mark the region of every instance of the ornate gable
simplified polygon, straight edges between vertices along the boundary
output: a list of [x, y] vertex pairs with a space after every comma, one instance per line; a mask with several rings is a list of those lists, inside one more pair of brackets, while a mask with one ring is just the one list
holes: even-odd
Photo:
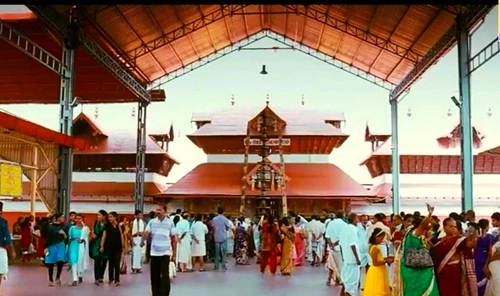
[[89, 141], [90, 145], [90, 149], [94, 149], [98, 146], [100, 141], [104, 138], [108, 137], [102, 130], [95, 121], [88, 117], [85, 113], [81, 112], [73, 121], [73, 136], [85, 139]]
[[[281, 177], [281, 170], [280, 166], [273, 163], [267, 158], [265, 158], [264, 164], [260, 163], [256, 164], [247, 174], [244, 178], [246, 182], [251, 188], [251, 190], [259, 190], [261, 186], [258, 183], [258, 179], [257, 175], [259, 171], [263, 166], [267, 166], [266, 171], [270, 174], [268, 177], [271, 181], [271, 185], [269, 189], [270, 191], [274, 191], [281, 190], [280, 184], [283, 181]], [[285, 173], [284, 178], [285, 183], [291, 180]]]
[[[441, 148], [448, 149], [453, 148], [460, 147], [461, 135], [461, 125], [459, 124], [446, 136], [441, 137], [437, 139], [438, 144]], [[476, 149], [481, 148], [482, 144], [482, 141], [485, 137], [474, 127], [472, 127], [473, 147]]]
[[263, 122], [267, 129], [267, 133], [277, 133], [283, 130], [286, 125], [286, 121], [281, 118], [271, 109], [267, 103], [265, 108], [260, 112], [252, 119], [248, 123], [251, 130], [254, 131], [261, 132], [260, 130]]

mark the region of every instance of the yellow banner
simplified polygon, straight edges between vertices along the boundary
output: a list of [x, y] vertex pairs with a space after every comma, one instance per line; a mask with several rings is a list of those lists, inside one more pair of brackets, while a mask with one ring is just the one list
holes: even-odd
[[21, 166], [12, 164], [8, 164], [2, 163], [4, 164], [0, 164], [0, 196], [5, 196], [18, 197], [22, 196], [22, 170]]

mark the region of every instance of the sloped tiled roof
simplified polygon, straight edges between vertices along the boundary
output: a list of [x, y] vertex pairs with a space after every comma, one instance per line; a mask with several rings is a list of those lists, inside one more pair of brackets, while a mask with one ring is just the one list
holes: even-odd
[[[290, 179], [286, 186], [287, 197], [294, 198], [372, 198], [375, 196], [339, 168], [333, 164], [301, 163], [290, 163], [285, 165], [285, 173]], [[241, 180], [243, 172], [243, 163], [205, 163], [198, 166], [165, 191], [161, 193], [161, 196], [168, 197], [178, 196], [189, 197], [202, 197], [206, 196], [233, 197], [241, 195]], [[252, 196], [259, 196], [261, 191], [255, 190], [247, 190], [247, 195]], [[281, 196], [281, 191], [268, 192], [268, 196]], [[250, 168], [257, 164], [249, 164]]]
[[[313, 109], [303, 106], [299, 108], [290, 108], [275, 106], [271, 106], [272, 111], [285, 121], [286, 125], [284, 135], [307, 135], [312, 136], [316, 135], [333, 136], [346, 136], [341, 131], [325, 121], [345, 121], [345, 117], [343, 113], [335, 112], [328, 112], [321, 110]], [[233, 107], [217, 111], [210, 114], [204, 113], [194, 113], [192, 117], [193, 122], [207, 121], [211, 122], [204, 125], [191, 135], [193, 136], [214, 136], [218, 135], [223, 136], [246, 135], [247, 125], [249, 121], [262, 111], [262, 107], [256, 107], [244, 108]]]

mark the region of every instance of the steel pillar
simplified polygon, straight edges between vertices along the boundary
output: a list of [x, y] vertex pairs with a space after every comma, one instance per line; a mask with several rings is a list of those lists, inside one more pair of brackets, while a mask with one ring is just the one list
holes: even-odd
[[144, 102], [140, 102], [138, 107], [137, 118], [137, 142], [136, 165], [135, 196], [134, 194], [135, 202], [135, 209], [143, 212], [144, 208], [144, 192], [145, 170], [146, 135], [146, 112], [148, 104]]
[[470, 66], [469, 62], [470, 58], [469, 32], [465, 27], [460, 17], [458, 17], [457, 24], [459, 29], [457, 33], [458, 51], [459, 88], [460, 98], [460, 113], [461, 135], [461, 162], [462, 168], [461, 172], [462, 196], [462, 211], [473, 210], [473, 178], [474, 170], [472, 145], [473, 143], [471, 117], [471, 96], [470, 73]]
[[401, 202], [400, 201], [400, 183], [399, 179], [400, 175], [400, 163], [398, 131], [398, 100], [390, 98], [391, 112], [391, 137], [392, 145], [391, 149], [392, 165], [392, 209], [394, 214], [399, 214]]
[[[73, 110], [74, 86], [74, 73], [75, 49], [77, 45], [77, 27], [71, 14], [70, 16], [68, 29], [69, 31], [63, 41], [62, 46], [60, 93], [60, 101], [59, 99], [60, 111], [59, 117], [60, 123], [59, 131], [64, 134], [71, 135], [72, 133]], [[72, 191], [72, 181], [73, 161], [72, 148], [60, 146], [59, 150], [58, 165], [58, 178], [56, 211], [63, 213], [66, 218], [69, 214]]]

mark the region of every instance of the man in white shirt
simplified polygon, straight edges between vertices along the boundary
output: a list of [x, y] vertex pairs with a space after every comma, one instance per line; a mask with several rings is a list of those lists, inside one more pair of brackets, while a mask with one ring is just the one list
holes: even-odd
[[148, 237], [151, 236], [150, 266], [151, 278], [151, 284], [152, 296], [169, 296], [171, 287], [169, 273], [170, 261], [176, 258], [176, 235], [177, 235], [173, 221], [168, 218], [166, 214], [167, 209], [166, 205], [158, 205], [156, 209], [157, 217], [149, 221], [144, 233], [141, 244], [143, 246]]
[[146, 226], [143, 220], [143, 213], [139, 210], [135, 210], [135, 218], [132, 222], [132, 256], [131, 260], [132, 268], [132, 273], [141, 273], [142, 268], [143, 256], [143, 247], [141, 246], [142, 238]]
[[357, 214], [351, 213], [348, 217], [348, 224], [344, 226], [340, 234], [340, 245], [342, 252], [343, 266], [341, 276], [343, 287], [341, 294], [350, 296], [357, 295], [359, 290], [360, 270], [361, 261], [358, 253], [359, 245], [358, 230], [356, 226], [358, 221]]
[[177, 224], [175, 228], [178, 235], [177, 254], [177, 260], [178, 267], [182, 272], [186, 272], [187, 270], [191, 270], [191, 237], [190, 230], [189, 213], [184, 212], [181, 220]]
[[367, 237], [367, 231], [369, 227], [369, 217], [366, 215], [361, 215], [359, 218], [359, 223], [357, 224], [358, 236], [358, 241], [359, 245], [358, 254], [360, 258], [361, 263], [360, 268], [360, 286], [363, 290], [366, 272], [366, 268], [369, 262], [369, 249]]
[[311, 261], [312, 266], [319, 266], [322, 260], [323, 256], [324, 239], [325, 227], [323, 223], [319, 221], [319, 217], [317, 215], [313, 215], [311, 220], [309, 223], [309, 231], [311, 235], [311, 241], [312, 263]]
[[338, 284], [341, 284], [341, 277], [343, 262], [339, 242], [340, 238], [340, 234], [344, 228], [347, 224], [343, 221], [344, 215], [344, 211], [338, 211], [335, 216], [337, 216], [332, 221], [328, 223], [328, 227], [325, 233], [325, 237], [328, 243], [329, 249], [329, 256], [327, 262], [327, 268], [333, 273], [332, 276], [336, 279]]

